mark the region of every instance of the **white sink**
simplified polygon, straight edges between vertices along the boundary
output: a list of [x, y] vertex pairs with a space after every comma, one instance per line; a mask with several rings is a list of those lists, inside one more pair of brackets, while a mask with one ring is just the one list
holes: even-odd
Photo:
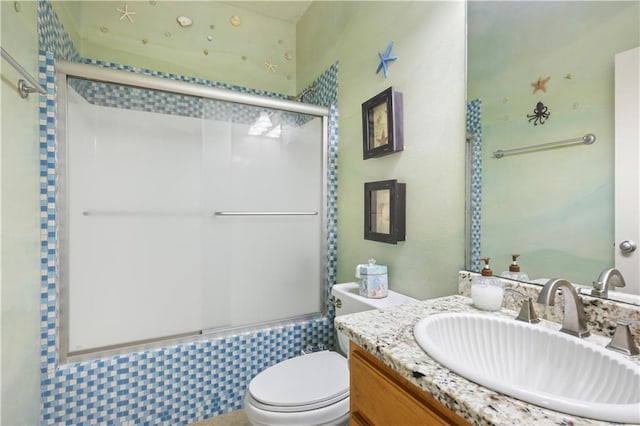
[[435, 360], [448, 369], [478, 384], [512, 397], [546, 408], [578, 416], [606, 421], [628, 423], [640, 423], [640, 366], [627, 359], [623, 356], [584, 340], [545, 328], [540, 324], [535, 325], [485, 314], [465, 313], [443, 313], [432, 315], [421, 320], [414, 326], [414, 337], [421, 348]]

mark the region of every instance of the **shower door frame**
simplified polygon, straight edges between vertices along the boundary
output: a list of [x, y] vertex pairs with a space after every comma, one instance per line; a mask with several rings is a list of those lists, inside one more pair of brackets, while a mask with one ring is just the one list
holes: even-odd
[[[57, 269], [59, 321], [58, 325], [59, 363], [76, 362], [89, 360], [111, 355], [128, 353], [180, 343], [193, 341], [206, 335], [213, 337], [220, 337], [241, 332], [256, 330], [318, 318], [328, 314], [327, 272], [328, 252], [328, 146], [329, 108], [282, 99], [244, 93], [131, 72], [60, 60], [55, 62], [57, 111], [56, 128], [56, 162], [64, 166], [59, 167], [56, 182], [56, 197], [58, 254]], [[67, 138], [67, 87], [69, 78], [77, 78], [196, 97], [309, 115], [322, 118], [322, 149], [321, 228], [320, 273], [318, 290], [321, 304], [321, 312], [246, 326], [212, 329], [205, 329], [195, 332], [150, 339], [76, 352], [69, 352], [69, 272], [68, 268], [69, 250], [67, 238], [68, 222], [67, 177], [61, 170], [66, 171], [67, 154], [66, 150]], [[58, 182], [66, 182], [62, 186]]]

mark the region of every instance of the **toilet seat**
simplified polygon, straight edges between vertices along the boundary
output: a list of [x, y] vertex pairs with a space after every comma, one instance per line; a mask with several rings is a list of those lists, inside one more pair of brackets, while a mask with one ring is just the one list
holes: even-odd
[[247, 394], [247, 401], [255, 407], [265, 411], [278, 412], [297, 412], [315, 410], [335, 404], [349, 397], [349, 373], [347, 360], [338, 353], [330, 351], [321, 351], [299, 356], [282, 362], [268, 368], [259, 374], [250, 382]]
[[349, 414], [350, 398], [348, 397], [332, 405], [313, 410], [292, 412], [279, 412], [267, 410], [263, 410], [253, 405], [251, 395], [247, 392], [244, 403], [245, 412], [250, 423], [254, 426], [299, 426], [303, 425], [308, 426], [349, 426]]

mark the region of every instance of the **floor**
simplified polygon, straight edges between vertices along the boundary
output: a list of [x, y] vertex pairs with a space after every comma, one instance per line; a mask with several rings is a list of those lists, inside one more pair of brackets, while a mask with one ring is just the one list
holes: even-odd
[[220, 416], [215, 417], [204, 421], [192, 424], [191, 426], [250, 426], [249, 422], [244, 411], [245, 410], [238, 410], [228, 414]]

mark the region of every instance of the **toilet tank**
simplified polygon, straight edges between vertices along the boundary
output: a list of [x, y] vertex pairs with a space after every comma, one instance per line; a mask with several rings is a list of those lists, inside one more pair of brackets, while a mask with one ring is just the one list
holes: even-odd
[[[387, 297], [378, 299], [368, 298], [359, 295], [359, 288], [358, 284], [354, 282], [347, 283], [335, 284], [332, 288], [331, 292], [335, 302], [335, 315], [338, 316], [375, 309], [380, 309], [387, 308], [417, 301], [417, 299], [389, 290]], [[344, 354], [348, 354], [348, 350], [349, 340], [346, 335], [338, 331], [337, 334], [340, 351]]]
[[335, 284], [332, 288], [332, 295], [334, 296], [336, 303], [335, 315], [337, 316], [374, 309], [381, 309], [417, 301], [417, 299], [398, 293], [392, 290], [388, 290], [388, 296], [384, 298], [367, 298], [359, 295], [359, 288], [358, 284], [354, 282], [347, 283]]

